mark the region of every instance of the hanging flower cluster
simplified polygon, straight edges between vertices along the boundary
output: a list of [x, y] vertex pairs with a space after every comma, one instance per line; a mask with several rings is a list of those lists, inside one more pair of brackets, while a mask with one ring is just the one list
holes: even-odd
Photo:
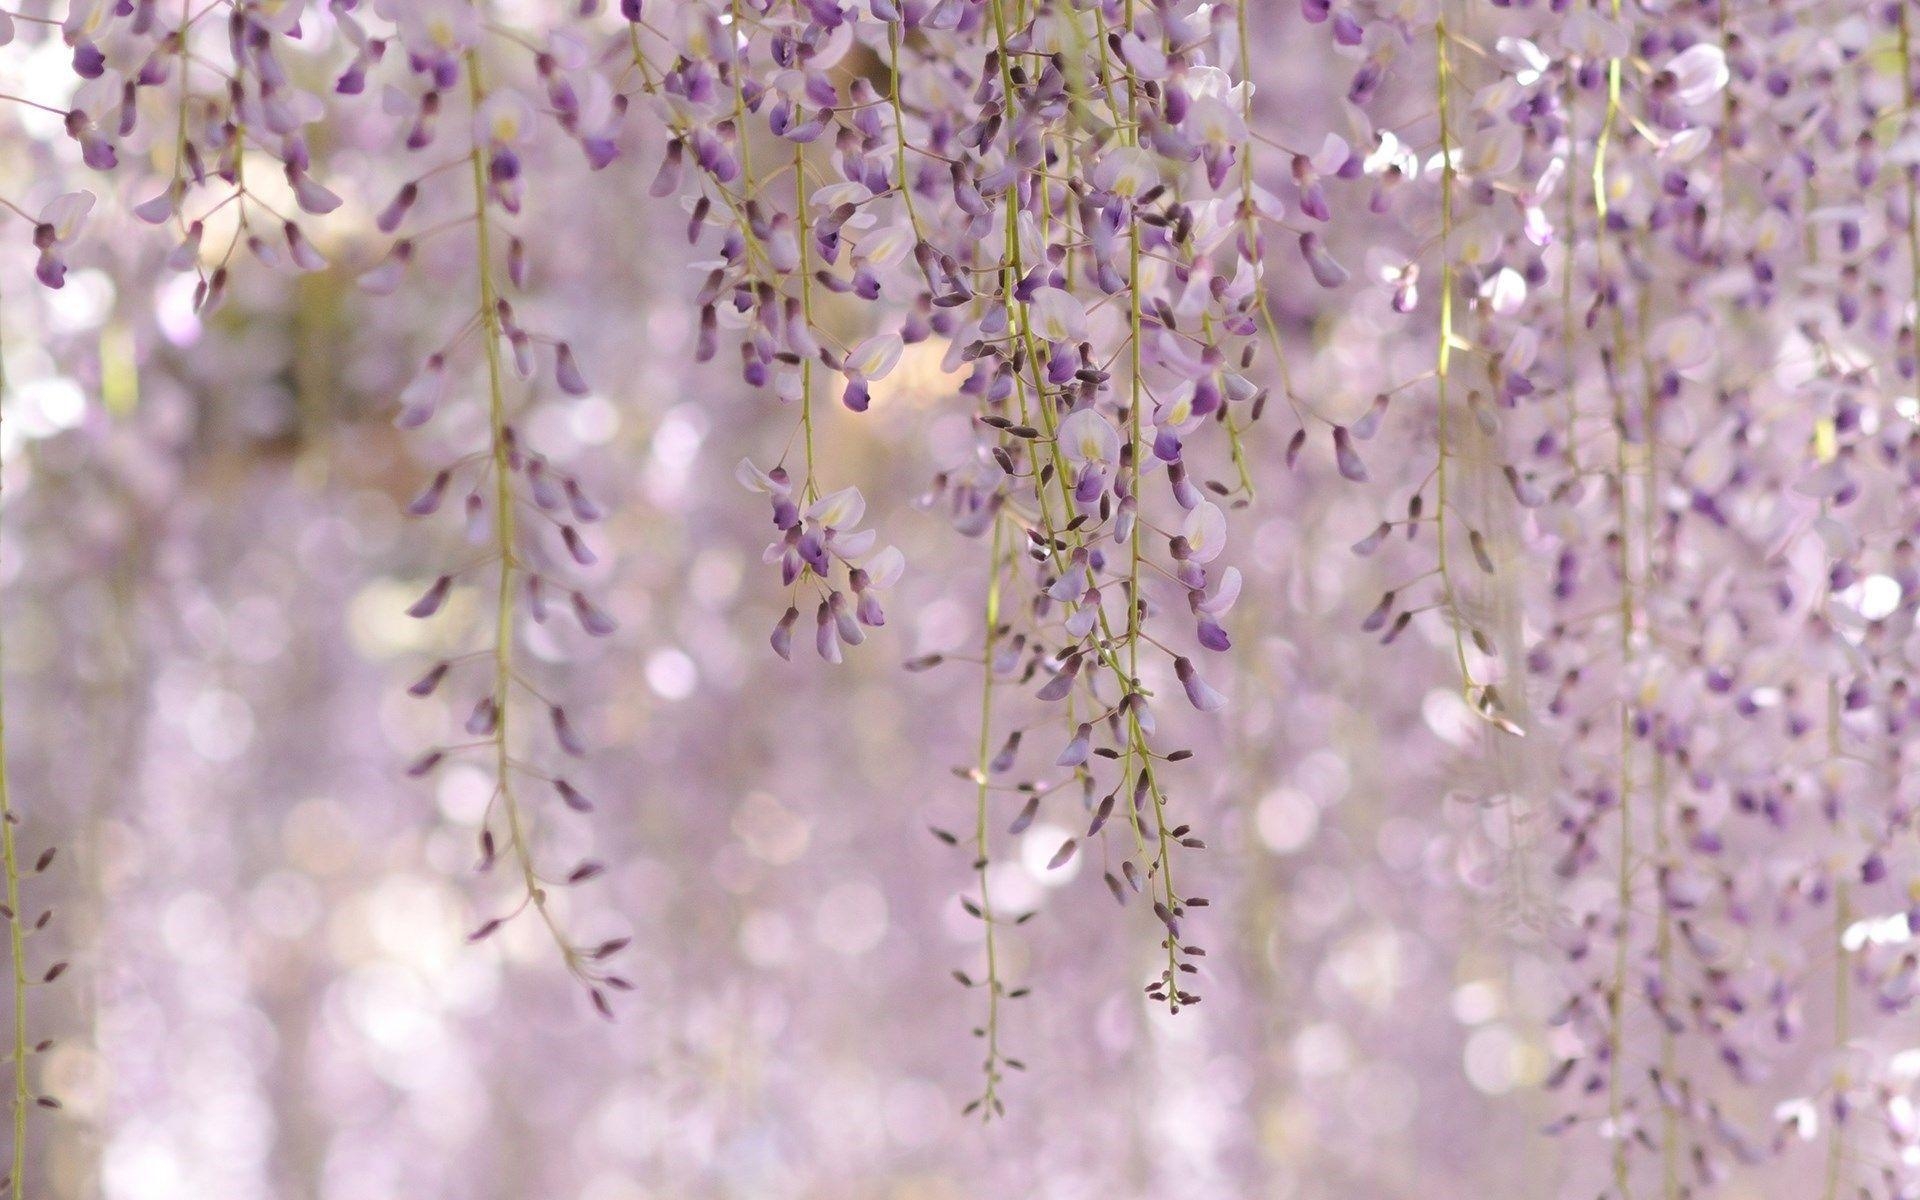
[[[1241, 438], [1266, 401], [1255, 367], [1262, 344], [1280, 350], [1261, 283], [1260, 253], [1285, 210], [1256, 180], [1247, 123], [1253, 89], [1230, 70], [1247, 51], [1247, 14], [1222, 7], [1013, 5], [745, 3], [678, 7], [658, 25], [634, 10], [630, 46], [646, 98], [670, 133], [653, 191], [690, 196], [690, 238], [717, 250], [701, 292], [700, 355], [717, 355], [723, 330], [738, 341], [744, 379], [799, 409], [792, 438], [771, 467], [742, 463], [740, 482], [769, 499], [778, 539], [766, 551], [793, 597], [771, 640], [785, 658], [805, 602], [815, 610], [815, 649], [831, 662], [885, 618], [876, 594], [899, 576], [904, 559], [859, 525], [865, 506], [856, 487], [826, 491], [816, 405], [832, 399], [860, 414], [911, 347], [929, 346], [975, 418], [975, 459], [938, 474], [926, 502], [989, 547], [979, 656], [985, 667], [972, 851], [978, 889], [961, 903], [985, 925], [983, 971], [959, 974], [986, 993], [984, 1110], [998, 1111], [1000, 1002], [1019, 991], [1000, 976], [996, 929], [1017, 918], [994, 907], [987, 890], [996, 827], [1020, 834], [1058, 792], [1086, 832], [1057, 848], [1055, 868], [1096, 840], [1115, 899], [1145, 893], [1166, 953], [1147, 992], [1174, 1010], [1198, 1000], [1185, 921], [1205, 901], [1174, 881], [1174, 851], [1203, 845], [1173, 810], [1164, 768], [1187, 755], [1155, 744], [1157, 697], [1172, 691], [1208, 713], [1225, 703], [1195, 659], [1230, 648], [1223, 620], [1240, 590], [1240, 573], [1224, 565], [1225, 503], [1251, 497]], [[1356, 175], [1360, 162], [1338, 141], [1295, 167], [1305, 216], [1296, 238], [1322, 284], [1343, 279], [1312, 227], [1329, 216], [1320, 173]], [[1018, 689], [1057, 715], [1024, 717], [1002, 734], [1002, 701]], [[1051, 725], [1045, 767], [1019, 771], [1020, 745]], [[1348, 430], [1332, 429], [1334, 447], [1349, 467]]]
[[[523, 910], [535, 912], [601, 1014], [612, 1015], [606, 992], [633, 986], [604, 965], [625, 939], [582, 945], [564, 927], [551, 890], [594, 880], [605, 868], [591, 858], [557, 869], [540, 861], [535, 810], [524, 801], [532, 788], [551, 796], [551, 809], [588, 812], [594, 804], [556, 763], [585, 758], [588, 744], [565, 705], [532, 676], [521, 648], [527, 622], [569, 621], [590, 638], [610, 637], [618, 626], [575, 578], [600, 560], [584, 531], [604, 515], [575, 478], [526, 442], [514, 423], [544, 378], [563, 396], [584, 397], [590, 390], [570, 345], [524, 326], [513, 295], [529, 286], [532, 268], [528, 246], [512, 228], [526, 186], [523, 152], [545, 107], [598, 167], [612, 156], [603, 136], [609, 92], [602, 76], [581, 70], [587, 56], [561, 32], [552, 33], [545, 45], [491, 21], [480, 6], [453, 3], [391, 5], [392, 32], [368, 41], [372, 58], [399, 57], [406, 71], [384, 85], [383, 104], [420, 168], [402, 183], [376, 219], [380, 231], [404, 235], [361, 284], [376, 293], [403, 287], [407, 267], [428, 239], [470, 238], [472, 289], [466, 304], [452, 307], [449, 336], [427, 358], [400, 396], [399, 427], [458, 426], [450, 436], [472, 447], [451, 457], [407, 508], [416, 517], [430, 517], [454, 498], [469, 542], [483, 552], [434, 578], [407, 614], [424, 620], [442, 613], [458, 588], [488, 595], [492, 615], [484, 650], [437, 661], [408, 688], [414, 697], [432, 697], [445, 686], [473, 696], [462, 727], [470, 740], [429, 750], [408, 771], [423, 776], [449, 756], [478, 752], [488, 757], [494, 784], [478, 838], [483, 871], [503, 855], [512, 864], [518, 898], [508, 912], [488, 918], [471, 936], [480, 941]], [[360, 58], [338, 85], [343, 91], [359, 85]]]
[[[1558, 1063], [1546, 1081], [1570, 1097], [1557, 1131], [1598, 1137], [1607, 1195], [1697, 1195], [1806, 1140], [1823, 1145], [1829, 1197], [1903, 1176], [1864, 1169], [1863, 1108], [1904, 1148], [1910, 1101], [1904, 1083], [1861, 1073], [1876, 1022], [1902, 1007], [1911, 812], [1898, 733], [1908, 719], [1903, 648], [1912, 619], [1910, 480], [1914, 254], [1913, 165], [1901, 161], [1913, 80], [1905, 6], [1851, 17], [1837, 30], [1783, 38], [1772, 14], [1731, 9], [1513, 8], [1441, 3], [1303, 11], [1361, 54], [1349, 93], [1379, 211], [1407, 232], [1368, 251], [1379, 299], [1432, 346], [1429, 367], [1377, 381], [1378, 396], [1356, 428], [1406, 407], [1428, 464], [1397, 513], [1358, 541], [1358, 554], [1414, 555], [1410, 580], [1389, 590], [1361, 625], [1391, 642], [1428, 613], [1455, 666], [1464, 707], [1482, 718], [1487, 755], [1544, 755], [1550, 798], [1490, 793], [1509, 813], [1515, 872], [1541, 852], [1559, 884], [1558, 904], [1521, 913], [1568, 960], [1572, 987], [1549, 1038]], [[1409, 123], [1383, 129], [1373, 114], [1406, 113], [1421, 87], [1432, 97]]]

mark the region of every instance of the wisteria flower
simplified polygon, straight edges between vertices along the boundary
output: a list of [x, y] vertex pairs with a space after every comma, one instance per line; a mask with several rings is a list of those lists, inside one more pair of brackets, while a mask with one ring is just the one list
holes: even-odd
[[63, 249], [79, 235], [95, 203], [93, 193], [82, 190], [62, 194], [51, 201], [41, 210], [34, 227], [33, 238], [38, 255], [35, 273], [40, 282], [50, 288], [61, 288], [64, 284], [67, 269]]
[[870, 384], [886, 377], [897, 366], [903, 351], [903, 341], [896, 333], [881, 333], [870, 336], [854, 347], [841, 365], [847, 381], [842, 400], [848, 408], [857, 412], [867, 411], [870, 401]]

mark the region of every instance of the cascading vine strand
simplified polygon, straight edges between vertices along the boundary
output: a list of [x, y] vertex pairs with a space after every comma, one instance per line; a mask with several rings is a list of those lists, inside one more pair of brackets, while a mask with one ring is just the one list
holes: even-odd
[[[4, 886], [10, 972], [11, 1037], [8, 1064], [11, 1077], [10, 1114], [11, 1121], [10, 1162], [4, 1185], [10, 1195], [26, 1195], [27, 1134], [30, 1082], [28, 1073], [26, 935], [21, 906], [21, 874], [18, 843], [18, 821], [12, 803], [5, 738], [4, 686], [0, 686], [0, 865], [5, 874]], [[4, 336], [0, 335], [0, 403], [8, 396]], [[4, 655], [0, 653], [0, 676], [4, 676]]]
[[[29, 1116], [32, 1109], [58, 1110], [61, 1101], [35, 1088], [30, 1061], [53, 1047], [52, 1039], [29, 1040], [29, 997], [34, 987], [53, 983], [67, 973], [68, 962], [56, 961], [34, 974], [29, 966], [29, 938], [48, 929], [54, 910], [46, 907], [30, 923], [24, 907], [23, 885], [27, 879], [44, 874], [55, 860], [55, 849], [44, 850], [31, 864], [23, 865], [21, 838], [23, 822], [14, 802], [7, 742], [5, 688], [0, 685], [0, 871], [4, 871], [4, 904], [0, 906], [0, 918], [6, 926], [9, 991], [8, 1000], [10, 1036], [6, 1041], [6, 1060], [10, 1084], [7, 1090], [10, 1132], [6, 1175], [0, 1178], [0, 1192], [15, 1198], [34, 1193], [29, 1181]], [[10, 395], [6, 364], [7, 342], [0, 330], [0, 403]], [[90, 195], [79, 209], [82, 217], [91, 202]], [[0, 654], [0, 674], [4, 674], [4, 654]]]
[[[467, 222], [473, 226], [475, 305], [457, 333], [434, 352], [403, 395], [399, 427], [417, 429], [431, 421], [456, 382], [454, 353], [470, 340], [479, 340], [483, 397], [478, 432], [482, 444], [437, 473], [408, 511], [422, 517], [435, 513], [456, 483], [470, 487], [462, 506], [471, 537], [490, 546], [483, 560], [439, 575], [407, 612], [417, 619], [435, 618], [446, 607], [460, 575], [492, 570], [492, 625], [484, 652], [436, 661], [408, 690], [416, 697], [431, 698], [460, 667], [484, 660], [486, 678], [463, 726], [473, 741], [434, 749], [415, 761], [408, 773], [425, 776], [449, 757], [477, 750], [488, 756], [493, 786], [478, 831], [481, 870], [489, 870], [502, 853], [511, 861], [520, 894], [505, 914], [487, 917], [471, 935], [474, 942], [490, 937], [512, 917], [531, 909], [597, 1010], [611, 1017], [607, 990], [630, 990], [633, 984], [604, 965], [626, 943], [623, 937], [582, 945], [564, 927], [551, 889], [585, 884], [605, 871], [601, 862], [585, 858], [555, 877], [537, 862], [536, 829], [517, 787], [525, 779], [547, 782], [562, 807], [581, 813], [593, 808], [582, 789], [562, 775], [547, 773], [512, 717], [526, 702], [545, 707], [553, 746], [568, 758], [585, 758], [586, 744], [566, 708], [527, 676], [519, 653], [521, 599], [530, 620], [545, 624], [552, 604], [563, 604], [585, 635], [604, 638], [616, 632], [616, 622], [581, 590], [557, 582], [559, 571], [589, 569], [599, 560], [579, 529], [603, 515], [574, 477], [557, 469], [524, 441], [509, 412], [507, 347], [522, 380], [534, 374], [538, 345], [550, 346], [553, 385], [563, 395], [582, 397], [590, 391], [568, 343], [534, 334], [519, 324], [513, 304], [503, 292], [496, 221], [521, 211], [523, 182], [519, 146], [530, 136], [535, 108], [516, 88], [490, 88], [485, 73], [486, 41], [523, 49], [513, 32], [495, 25], [483, 4], [402, 20], [397, 35], [427, 89], [422, 93], [409, 149], [423, 152], [436, 144], [426, 119], [444, 93], [463, 83], [471, 138], [448, 162], [405, 182], [381, 218], [383, 231], [399, 229], [423, 200], [422, 184], [461, 165], [470, 180], [469, 213], [400, 242], [388, 263], [406, 265], [424, 235]], [[524, 289], [529, 279], [528, 252], [521, 238], [509, 235], [505, 249], [506, 279]], [[528, 529], [549, 527], [561, 553], [537, 546]], [[536, 77], [550, 77], [555, 67], [540, 55], [534, 61]], [[398, 286], [398, 276], [381, 275], [376, 291]]]

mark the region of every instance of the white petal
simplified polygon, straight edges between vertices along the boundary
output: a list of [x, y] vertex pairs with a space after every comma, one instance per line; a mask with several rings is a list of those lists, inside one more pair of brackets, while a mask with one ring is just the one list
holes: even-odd
[[749, 459], [743, 458], [736, 467], [735, 474], [736, 479], [746, 490], [766, 494], [784, 494], [790, 489], [752, 463]]
[[1047, 341], [1060, 343], [1077, 342], [1085, 338], [1087, 317], [1084, 305], [1070, 293], [1058, 288], [1042, 288], [1037, 291], [1029, 306], [1029, 315], [1034, 332]]
[[1095, 165], [1091, 178], [1095, 186], [1123, 197], [1132, 197], [1142, 194], [1160, 180], [1158, 167], [1151, 153], [1138, 147], [1121, 146], [1108, 150]]
[[1239, 597], [1242, 587], [1242, 575], [1238, 568], [1229, 566], [1223, 573], [1214, 595], [1203, 600], [1198, 605], [1199, 611], [1214, 616], [1222, 615], [1231, 609]]
[[56, 241], [66, 241], [79, 232], [95, 202], [95, 198], [91, 192], [82, 190], [62, 194], [47, 204], [39, 216], [40, 223], [53, 226]]
[[1224, 547], [1226, 536], [1226, 520], [1223, 512], [1211, 502], [1203, 502], [1187, 515], [1182, 532], [1188, 543], [1192, 561], [1204, 564], [1213, 560]]
[[1675, 80], [1677, 98], [1685, 105], [1697, 105], [1710, 99], [1723, 89], [1731, 79], [1724, 52], [1718, 45], [1702, 42], [1683, 51], [1668, 63], [1666, 70]]
[[807, 512], [807, 517], [826, 527], [836, 529], [850, 529], [858, 524], [864, 514], [865, 502], [859, 488], [850, 486], [821, 497]]
[[896, 547], [888, 546], [877, 553], [864, 565], [869, 577], [869, 588], [884, 589], [890, 587], [900, 579], [906, 566], [904, 554]]
[[1499, 315], [1510, 316], [1524, 305], [1528, 289], [1524, 278], [1513, 268], [1507, 267], [1500, 270], [1481, 287], [1481, 294], [1493, 312]]
[[859, 560], [871, 551], [877, 539], [878, 530], [868, 529], [850, 533], [836, 533], [828, 542], [829, 549], [837, 556], [849, 562]]
[[903, 342], [899, 335], [892, 333], [882, 333], [869, 337], [857, 345], [849, 355], [846, 364], [849, 371], [868, 381], [884, 378], [897, 365], [903, 350]]
[[1110, 463], [1118, 457], [1120, 445], [1119, 435], [1107, 418], [1092, 408], [1082, 408], [1069, 415], [1061, 424], [1058, 431], [1058, 438], [1062, 450], [1070, 460], [1076, 463], [1093, 462]]
[[1325, 137], [1319, 150], [1311, 157], [1310, 162], [1316, 173], [1323, 175], [1333, 175], [1346, 163], [1351, 153], [1348, 142], [1337, 134], [1329, 132]]

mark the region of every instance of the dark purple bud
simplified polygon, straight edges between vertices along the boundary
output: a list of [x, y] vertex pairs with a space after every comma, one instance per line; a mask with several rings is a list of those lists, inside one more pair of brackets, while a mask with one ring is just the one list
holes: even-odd
[[411, 501], [407, 508], [408, 513], [415, 516], [429, 515], [438, 510], [450, 485], [451, 474], [448, 470], [440, 471], [423, 491]]
[[296, 202], [304, 211], [317, 215], [324, 215], [338, 208], [342, 202], [341, 198], [294, 167], [289, 166], [286, 172], [289, 184], [293, 187]]
[[1309, 232], [1301, 235], [1299, 241], [1299, 249], [1316, 281], [1323, 287], [1331, 289], [1343, 286], [1350, 278], [1349, 272], [1332, 257], [1316, 233]]
[[36, 277], [44, 286], [54, 289], [63, 288], [67, 267], [53, 247], [47, 247], [39, 252], [35, 270]]
[[996, 755], [989, 761], [988, 770], [990, 774], [1000, 774], [1012, 769], [1015, 764], [1022, 737], [1019, 731], [1011, 733]]
[[858, 645], [864, 642], [865, 634], [859, 623], [847, 608], [844, 593], [836, 590], [829, 593], [828, 605], [833, 617], [837, 636], [840, 641], [848, 645]]
[[1006, 830], [1010, 836], [1017, 836], [1029, 828], [1037, 815], [1041, 796], [1031, 795]]
[[1039, 699], [1050, 702], [1065, 698], [1071, 690], [1076, 679], [1080, 660], [1076, 657], [1068, 661], [1063, 669], [1053, 676], [1037, 693]]
[[790, 606], [775, 627], [770, 638], [770, 642], [774, 651], [784, 660], [791, 660], [791, 651], [793, 630], [800, 614], [797, 608]]
[[550, 709], [550, 720], [557, 743], [567, 754], [577, 757], [584, 757], [586, 753], [585, 747], [571, 723], [563, 707], [554, 704]]
[[1362, 441], [1369, 440], [1376, 434], [1390, 403], [1389, 395], [1383, 392], [1377, 394], [1368, 412], [1351, 426], [1352, 436]]
[[589, 395], [591, 389], [580, 370], [570, 345], [564, 341], [557, 345], [555, 367], [557, 384], [564, 393], [577, 397]]
[[584, 523], [591, 523], [601, 519], [605, 513], [582, 491], [575, 479], [568, 478], [563, 485], [568, 504], [576, 519]]
[[1189, 659], [1181, 657], [1175, 659], [1175, 671], [1177, 677], [1184, 687], [1191, 704], [1198, 710], [1206, 712], [1217, 711], [1226, 705], [1226, 698], [1205, 682]]
[[571, 557], [581, 566], [592, 566], [598, 561], [596, 557], [572, 525], [561, 526], [562, 540]]
[[1397, 593], [1390, 591], [1385, 593], [1375, 607], [1362, 622], [1361, 629], [1365, 632], [1375, 632], [1384, 627], [1393, 612]]
[[396, 230], [404, 220], [408, 212], [418, 199], [419, 189], [417, 183], [409, 182], [400, 188], [397, 194], [377, 216], [376, 225], [381, 232], [390, 234]]
[[449, 673], [450, 663], [442, 661], [436, 664], [412, 684], [408, 687], [409, 694], [416, 697], [425, 697], [431, 695]]
[[105, 57], [101, 50], [91, 41], [83, 40], [75, 45], [72, 57], [72, 68], [75, 74], [84, 79], [97, 79], [105, 72]]
[[1367, 557], [1376, 552], [1393, 529], [1390, 523], [1382, 521], [1367, 536], [1354, 543], [1350, 550], [1357, 556]]
[[1368, 481], [1369, 475], [1366, 466], [1354, 448], [1347, 426], [1335, 426], [1333, 430], [1333, 439], [1336, 463], [1341, 474], [1351, 481], [1363, 483]]
[[1088, 760], [1090, 749], [1091, 725], [1083, 722], [1079, 725], [1073, 738], [1063, 750], [1056, 761], [1056, 765], [1065, 767], [1084, 765]]
[[818, 606], [816, 614], [816, 630], [815, 645], [816, 651], [823, 660], [837, 664], [843, 660], [831, 605], [823, 600]]
[[444, 575], [438, 577], [425, 593], [412, 605], [406, 611], [409, 616], [422, 619], [428, 618], [436, 614], [444, 604], [450, 593], [452, 581], [450, 576]]
[[592, 811], [593, 804], [566, 779], [555, 779], [554, 784], [557, 793], [569, 809], [582, 813]]
[[574, 592], [571, 596], [572, 607], [576, 617], [585, 632], [593, 636], [600, 637], [612, 635], [618, 628], [617, 623], [607, 614], [590, 603], [582, 593]]

